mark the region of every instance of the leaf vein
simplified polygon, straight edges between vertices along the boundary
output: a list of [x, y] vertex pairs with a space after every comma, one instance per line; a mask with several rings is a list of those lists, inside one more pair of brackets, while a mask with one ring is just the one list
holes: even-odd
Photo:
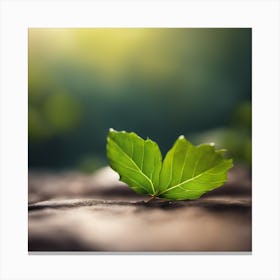
[[165, 193], [175, 188], [179, 187], [184, 184], [192, 181], [198, 178], [207, 173], [209, 173], [207, 172], [215, 168], [216, 166], [213, 167], [201, 173], [196, 176], [193, 177], [178, 184], [176, 184], [176, 185], [169, 188], [160, 193], [161, 194]]
[[116, 146], [125, 156], [136, 168], [149, 182], [151, 186], [154, 193], [155, 193], [155, 190], [152, 182], [146, 175], [139, 167], [129, 156], [114, 140], [112, 140], [115, 144]]
[[186, 152], [184, 159], [183, 165], [181, 173], [180, 178], [178, 182], [180, 182], [182, 179], [183, 173], [185, 168], [186, 160], [187, 156], [189, 152], [189, 148]]

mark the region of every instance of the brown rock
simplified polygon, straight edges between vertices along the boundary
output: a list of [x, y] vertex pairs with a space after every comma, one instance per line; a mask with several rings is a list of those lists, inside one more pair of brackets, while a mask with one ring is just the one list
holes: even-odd
[[95, 251], [118, 252], [191, 252], [212, 251], [216, 252], [225, 251], [251, 251], [251, 187], [250, 172], [243, 168], [235, 168], [230, 172], [228, 182], [222, 187], [209, 193], [194, 201], [178, 201], [172, 202], [155, 200], [148, 204], [142, 201], [147, 197], [140, 196], [131, 191], [126, 185], [118, 181], [118, 175], [109, 168], [103, 168], [91, 176], [75, 172], [68, 172], [59, 174], [49, 173], [29, 173], [29, 251]]

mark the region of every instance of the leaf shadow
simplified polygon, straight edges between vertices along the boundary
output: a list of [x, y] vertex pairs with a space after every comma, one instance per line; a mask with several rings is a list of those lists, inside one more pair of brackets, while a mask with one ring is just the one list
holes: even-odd
[[230, 197], [223, 198], [215, 199], [203, 198], [195, 200], [177, 201], [157, 201], [157, 200], [147, 203], [143, 201], [134, 203], [146, 209], [161, 209], [166, 211], [170, 211], [175, 210], [179, 208], [201, 208], [209, 211], [220, 212], [231, 211], [238, 212], [251, 211], [251, 200], [242, 198], [243, 199], [233, 199]]

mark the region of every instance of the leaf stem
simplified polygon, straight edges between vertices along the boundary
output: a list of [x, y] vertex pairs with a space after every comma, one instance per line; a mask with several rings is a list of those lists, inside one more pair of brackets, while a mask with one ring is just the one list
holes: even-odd
[[153, 196], [150, 196], [152, 197], [145, 202], [146, 203], [148, 203], [155, 199], [155, 198], [154, 194]]

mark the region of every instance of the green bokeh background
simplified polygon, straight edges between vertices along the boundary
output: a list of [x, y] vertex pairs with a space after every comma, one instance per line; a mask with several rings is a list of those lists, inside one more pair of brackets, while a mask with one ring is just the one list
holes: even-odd
[[107, 164], [105, 148], [108, 129], [134, 131], [144, 138], [148, 137], [158, 142], [164, 155], [179, 135], [183, 134], [195, 143], [208, 142], [215, 142], [218, 147], [227, 148], [229, 156], [234, 156], [235, 162], [251, 166], [251, 28], [183, 28], [179, 29], [167, 28], [128, 28], [118, 29], [112, 28], [62, 29], [30, 28], [29, 33], [29, 62], [28, 108], [29, 168], [66, 169], [77, 169], [87, 172], [91, 172], [100, 166]]

